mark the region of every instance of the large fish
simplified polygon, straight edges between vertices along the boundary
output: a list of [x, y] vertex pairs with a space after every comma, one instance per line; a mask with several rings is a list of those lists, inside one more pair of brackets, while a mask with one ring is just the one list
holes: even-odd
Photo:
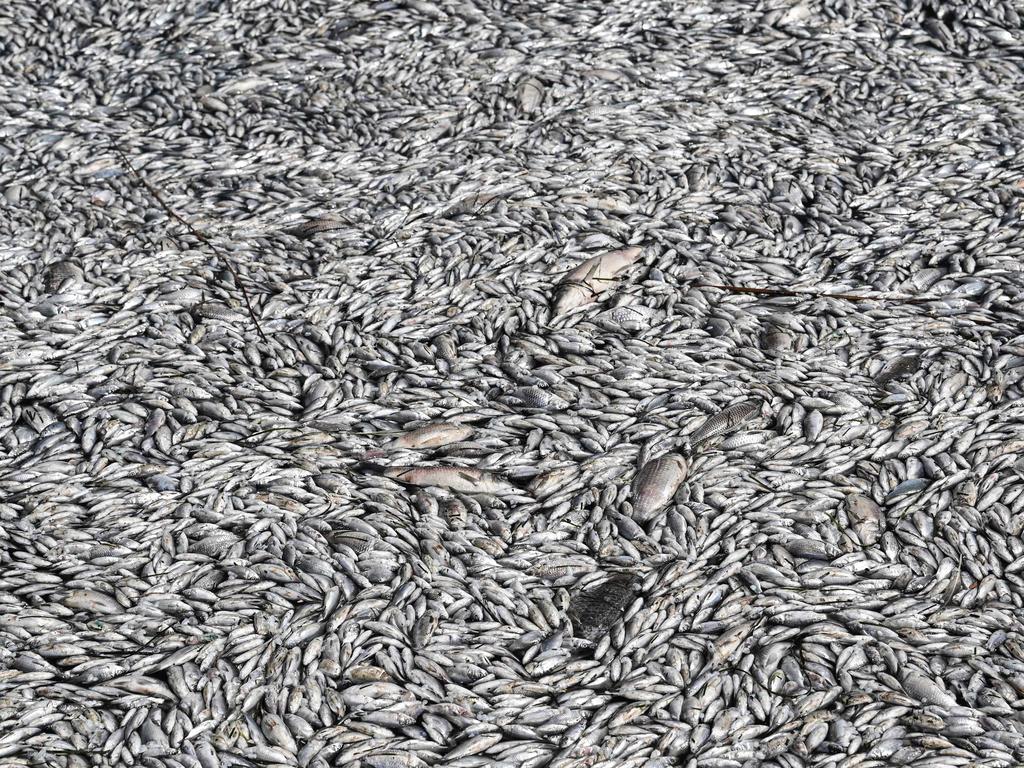
[[632, 492], [633, 519], [641, 523], [646, 523], [655, 517], [671, 500], [687, 476], [688, 468], [686, 461], [680, 455], [670, 454], [646, 462], [640, 469], [633, 481]]
[[643, 249], [635, 246], [629, 248], [613, 251], [588, 259], [566, 275], [561, 284], [561, 291], [555, 305], [554, 315], [558, 316], [593, 301], [620, 274], [639, 259]]
[[474, 431], [472, 427], [460, 424], [448, 423], [433, 423], [406, 433], [398, 437], [389, 446], [393, 448], [416, 449], [436, 448], [466, 440], [473, 435]]

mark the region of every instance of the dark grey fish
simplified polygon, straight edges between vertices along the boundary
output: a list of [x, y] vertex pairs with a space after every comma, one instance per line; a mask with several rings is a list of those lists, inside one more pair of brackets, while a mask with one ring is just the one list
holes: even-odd
[[898, 497], [911, 493], [915, 493], [925, 489], [932, 483], [928, 478], [912, 478], [904, 481], [900, 483], [890, 491], [884, 498], [884, 502], [887, 503]]
[[42, 274], [42, 282], [45, 291], [49, 293], [56, 292], [65, 281], [70, 280], [81, 280], [83, 277], [83, 270], [77, 265], [68, 261], [59, 261], [46, 268]]
[[636, 594], [637, 577], [631, 574], [617, 574], [600, 584], [580, 592], [571, 599], [568, 608], [568, 615], [573, 627], [575, 636], [593, 642], [606, 632], [621, 616], [625, 609], [632, 601]]

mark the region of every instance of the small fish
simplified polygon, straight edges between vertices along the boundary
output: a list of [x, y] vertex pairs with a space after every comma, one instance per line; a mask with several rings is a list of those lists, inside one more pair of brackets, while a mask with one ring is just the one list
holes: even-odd
[[884, 498], [884, 503], [888, 503], [898, 497], [906, 494], [918, 492], [927, 488], [931, 481], [926, 478], [914, 478], [903, 481], [893, 488]]
[[473, 435], [474, 429], [466, 425], [449, 423], [434, 423], [411, 431], [400, 436], [390, 443], [389, 447], [404, 449], [419, 449], [440, 447], [464, 441]]
[[579, 593], [570, 600], [568, 614], [576, 637], [593, 642], [606, 632], [619, 618], [635, 597], [637, 580], [635, 576], [628, 574], [617, 574], [600, 584]]

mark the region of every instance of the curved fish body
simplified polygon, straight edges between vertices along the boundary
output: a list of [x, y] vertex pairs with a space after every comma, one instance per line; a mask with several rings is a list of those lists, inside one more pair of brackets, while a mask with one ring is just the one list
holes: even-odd
[[440, 447], [464, 441], [471, 437], [474, 433], [474, 429], [466, 425], [450, 423], [434, 423], [408, 432], [398, 437], [389, 446], [398, 449], [426, 449]]
[[570, 272], [562, 282], [562, 289], [555, 306], [554, 316], [560, 315], [591, 302], [620, 274], [639, 259], [643, 249], [635, 246], [629, 248], [610, 252], [588, 259]]
[[419, 487], [428, 486], [438, 487], [467, 494], [509, 494], [518, 492], [515, 486], [493, 473], [473, 468], [452, 466], [429, 466], [425, 467], [405, 466], [383, 468], [381, 475], [405, 484]]
[[684, 458], [675, 454], [670, 454], [648, 461], [642, 466], [633, 481], [632, 490], [633, 519], [644, 524], [651, 520], [670, 502], [688, 474], [688, 466]]

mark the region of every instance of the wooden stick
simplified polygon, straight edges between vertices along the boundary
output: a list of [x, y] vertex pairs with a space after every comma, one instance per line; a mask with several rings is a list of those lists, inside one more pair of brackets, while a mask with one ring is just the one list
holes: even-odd
[[177, 221], [183, 226], [194, 236], [211, 247], [224, 261], [240, 289], [249, 315], [258, 334], [263, 342], [269, 345], [269, 341], [262, 329], [257, 318], [247, 290], [230, 257], [219, 249], [211, 240], [180, 215], [167, 204], [156, 190], [137, 170], [125, 154], [119, 147], [112, 145], [112, 147], [133, 176], [139, 181], [170, 217]]

